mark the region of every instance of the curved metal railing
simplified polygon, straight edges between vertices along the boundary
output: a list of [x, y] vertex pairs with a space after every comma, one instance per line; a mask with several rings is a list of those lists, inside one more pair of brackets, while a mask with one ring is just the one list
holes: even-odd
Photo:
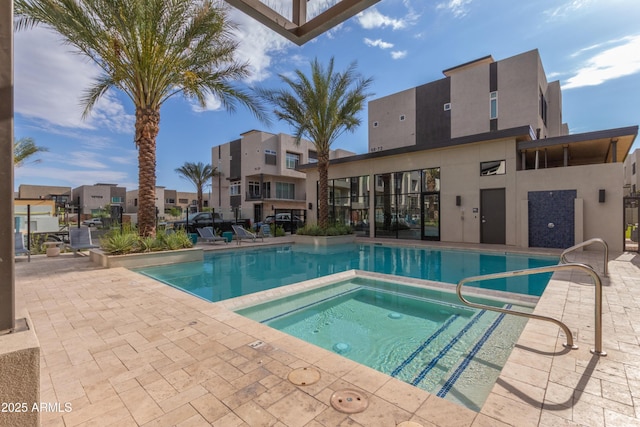
[[608, 244], [603, 239], [599, 238], [593, 238], [577, 244], [571, 247], [564, 250], [560, 256], [560, 263], [565, 264], [571, 263], [565, 258], [567, 254], [576, 250], [584, 247], [589, 246], [595, 243], [599, 243], [603, 245], [604, 249], [604, 263], [603, 274], [605, 277], [608, 276], [608, 267], [609, 253]]
[[600, 278], [593, 268], [585, 264], [573, 263], [569, 263], [543, 267], [499, 273], [470, 277], [461, 280], [457, 285], [456, 290], [458, 297], [462, 302], [470, 307], [514, 315], [534, 319], [546, 321], [553, 323], [560, 327], [567, 337], [567, 342], [562, 345], [571, 349], [577, 349], [577, 345], [573, 344], [573, 337], [569, 328], [561, 321], [550, 317], [544, 316], [480, 304], [474, 303], [467, 300], [462, 296], [462, 287], [467, 283], [495, 279], [529, 275], [566, 270], [573, 270], [577, 269], [585, 272], [593, 278], [595, 285], [595, 348], [591, 349], [591, 353], [602, 356], [606, 356], [606, 352], [602, 351], [602, 283]]

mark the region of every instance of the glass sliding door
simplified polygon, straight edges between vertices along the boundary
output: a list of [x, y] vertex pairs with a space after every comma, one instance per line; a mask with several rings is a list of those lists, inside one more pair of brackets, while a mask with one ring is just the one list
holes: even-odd
[[440, 225], [439, 218], [440, 214], [439, 197], [439, 193], [422, 193], [422, 240], [431, 240], [440, 241]]

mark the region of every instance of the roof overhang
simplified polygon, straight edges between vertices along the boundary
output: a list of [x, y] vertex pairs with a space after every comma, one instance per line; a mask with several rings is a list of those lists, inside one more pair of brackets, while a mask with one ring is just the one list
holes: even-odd
[[258, 0], [224, 0], [228, 3], [299, 46], [325, 32], [378, 2], [380, 0], [336, 0], [335, 4], [322, 11], [307, 22], [307, 0], [291, 0], [291, 19], [286, 18], [266, 4]]
[[580, 165], [604, 163], [623, 162], [635, 140], [638, 133], [638, 126], [626, 127], [543, 139], [518, 142], [517, 149], [520, 153], [524, 152], [528, 162], [533, 160], [537, 152], [542, 152], [549, 167], [563, 165], [565, 157], [565, 148], [567, 152], [568, 165]]

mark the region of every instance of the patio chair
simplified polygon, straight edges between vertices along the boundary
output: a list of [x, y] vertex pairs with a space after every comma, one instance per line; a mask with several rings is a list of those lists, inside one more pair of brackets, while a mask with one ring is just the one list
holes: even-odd
[[15, 232], [15, 242], [14, 246], [15, 250], [15, 255], [26, 254], [28, 257], [28, 262], [30, 262], [30, 251], [25, 247], [24, 238], [22, 232]]
[[239, 245], [243, 239], [251, 239], [254, 243], [256, 240], [256, 236], [255, 234], [248, 231], [241, 226], [239, 225], [232, 225], [233, 230], [236, 235], [237, 240], [237, 244]]
[[268, 224], [264, 224], [260, 227], [259, 231], [258, 236], [262, 238], [267, 237], [273, 237], [272, 233], [271, 235], [271, 230], [269, 225]]
[[223, 241], [226, 245], [228, 242], [224, 237], [216, 235], [212, 227], [204, 227], [202, 228], [197, 228], [197, 232], [202, 240], [208, 243], [214, 243], [218, 241]]
[[75, 256], [79, 250], [80, 251], [94, 248], [98, 248], [100, 246], [92, 244], [91, 233], [89, 227], [85, 227], [77, 228], [74, 227], [69, 230], [69, 246], [73, 251]]

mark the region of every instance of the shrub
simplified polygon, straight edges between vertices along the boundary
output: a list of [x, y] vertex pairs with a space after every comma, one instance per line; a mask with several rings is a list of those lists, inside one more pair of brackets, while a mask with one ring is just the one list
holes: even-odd
[[140, 237], [135, 230], [130, 227], [126, 227], [122, 231], [118, 229], [113, 230], [100, 239], [102, 249], [109, 254], [117, 255], [141, 252], [146, 252], [168, 250], [174, 250], [186, 248], [191, 248], [193, 245], [187, 234], [184, 230], [180, 230], [172, 234], [168, 235], [163, 231], [159, 231], [155, 237]]
[[333, 224], [326, 228], [322, 228], [315, 224], [309, 224], [297, 229], [297, 234], [303, 235], [318, 236], [329, 236], [348, 235], [353, 233], [352, 227], [347, 225], [341, 224]]
[[283, 226], [277, 225], [276, 226], [274, 232], [274, 236], [277, 237], [281, 237], [286, 235], [286, 233]]
[[110, 254], [115, 254], [120, 255], [135, 252], [138, 246], [139, 237], [135, 232], [115, 230], [112, 232], [108, 233], [100, 239], [100, 243], [103, 250]]

